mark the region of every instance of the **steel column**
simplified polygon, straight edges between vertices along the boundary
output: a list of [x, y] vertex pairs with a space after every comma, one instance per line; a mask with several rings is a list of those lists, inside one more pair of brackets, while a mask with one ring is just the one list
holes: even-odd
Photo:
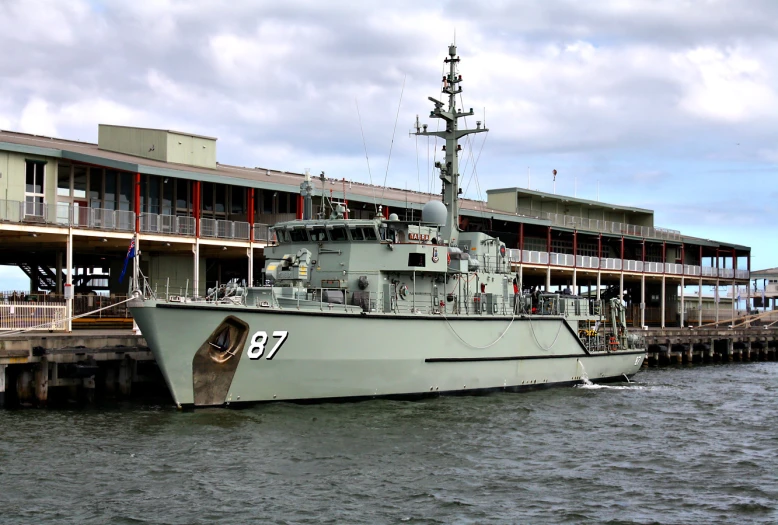
[[69, 292], [69, 298], [66, 299], [66, 313], [67, 319], [66, 328], [67, 332], [72, 332], [73, 298], [72, 278], [73, 264], [73, 242], [72, 227], [69, 227], [66, 245], [66, 286]]
[[640, 323], [641, 329], [645, 324], [645, 275], [641, 275], [641, 287], [640, 310]]
[[[195, 219], [195, 236], [199, 239], [201, 232], [200, 226], [201, 206], [201, 181], [194, 181], [192, 189], [193, 196], [192, 197], [193, 215]], [[198, 254], [199, 252], [199, 246], [198, 248]]]
[[661, 292], [661, 328], [665, 328], [666, 298], [666, 278], [664, 274], [662, 275]]
[[[250, 226], [250, 230], [253, 230], [255, 211], [254, 188], [247, 188], [247, 216], [248, 222]], [[250, 240], [254, 239], [252, 235]]]
[[192, 249], [194, 256], [194, 264], [193, 287], [193, 297], [199, 297], [199, 237], [195, 239], [195, 243]]
[[701, 327], [702, 325], [702, 278], [701, 275], [699, 279], [698, 290], [698, 326]]

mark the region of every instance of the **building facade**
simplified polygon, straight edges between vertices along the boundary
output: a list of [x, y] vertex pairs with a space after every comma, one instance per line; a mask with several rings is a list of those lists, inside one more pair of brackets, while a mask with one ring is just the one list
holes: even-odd
[[[177, 131], [100, 125], [97, 144], [0, 131], [0, 264], [19, 266], [30, 278], [30, 294], [58, 295], [71, 288], [75, 296], [93, 294], [126, 295], [128, 288], [119, 278], [130, 239], [138, 232], [141, 270], [157, 293], [205, 293], [208, 287], [236, 278], [252, 283], [262, 282], [263, 248], [273, 241], [267, 228], [274, 223], [302, 216], [299, 189], [304, 175], [263, 168], [240, 167], [218, 163], [216, 139]], [[735, 286], [749, 283], [750, 247], [693, 237], [655, 226], [653, 211], [513, 188], [489, 190], [487, 203], [463, 199], [461, 229], [485, 231], [505, 241], [519, 281], [525, 289], [538, 287], [550, 290], [571, 287], [575, 292], [624, 297], [632, 306], [634, 324], [690, 324], [679, 287]], [[441, 196], [369, 185], [326, 176], [314, 176], [316, 208], [327, 198], [346, 202], [351, 219], [393, 214], [418, 221], [423, 204]]]

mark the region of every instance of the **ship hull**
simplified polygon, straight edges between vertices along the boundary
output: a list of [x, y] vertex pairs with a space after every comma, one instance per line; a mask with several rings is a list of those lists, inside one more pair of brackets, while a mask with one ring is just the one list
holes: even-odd
[[[588, 353], [568, 323], [561, 317], [512, 318], [484, 316], [409, 316], [249, 308], [238, 306], [175, 304], [146, 301], [132, 307], [133, 315], [157, 360], [177, 406], [218, 406], [244, 402], [354, 400], [380, 397], [409, 398], [433, 395], [474, 394], [498, 390], [515, 391], [581, 383], [585, 377], [595, 382], [630, 377], [639, 371], [645, 357], [645, 350]], [[210, 358], [207, 343], [227, 322], [234, 329], [235, 353], [224, 361]]]

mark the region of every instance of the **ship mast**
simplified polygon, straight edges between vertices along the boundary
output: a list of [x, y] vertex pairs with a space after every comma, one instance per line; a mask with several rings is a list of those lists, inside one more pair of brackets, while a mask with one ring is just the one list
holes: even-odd
[[456, 54], [456, 45], [449, 45], [449, 56], [444, 59], [445, 63], [449, 64], [449, 72], [443, 78], [443, 92], [449, 95], [448, 108], [444, 109], [444, 103], [432, 97], [427, 98], [436, 105], [430, 113], [430, 118], [441, 118], [445, 123], [445, 131], [427, 131], [427, 124], [420, 128], [417, 118], [415, 135], [428, 136], [436, 136], [444, 139], [445, 162], [436, 162], [435, 167], [439, 169], [442, 188], [443, 203], [447, 206], [447, 221], [441, 232], [442, 240], [450, 245], [456, 245], [459, 231], [459, 195], [460, 191], [458, 166], [459, 138], [469, 134], [488, 131], [486, 127], [482, 128], [479, 120], [475, 129], [458, 129], [458, 119], [475, 114], [472, 108], [467, 112], [458, 112], [456, 106], [456, 96], [462, 92], [461, 82], [462, 78], [456, 71], [456, 65], [460, 59]]

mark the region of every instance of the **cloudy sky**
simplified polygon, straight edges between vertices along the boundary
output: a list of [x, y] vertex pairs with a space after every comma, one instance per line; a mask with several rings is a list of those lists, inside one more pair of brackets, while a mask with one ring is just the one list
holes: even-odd
[[656, 209], [656, 225], [680, 230], [685, 234], [751, 245], [754, 269], [778, 266], [778, 139], [778, 2], [767, 0], [627, 0], [518, 2], [318, 1], [90, 1], [0, 0], [0, 128], [96, 142], [98, 122], [179, 129], [218, 137], [219, 162], [300, 171], [307, 167], [340, 178], [370, 181], [358, 114], [361, 118], [373, 181], [416, 190], [439, 189], [429, 167], [427, 140], [408, 137], [416, 115], [428, 115], [427, 97], [439, 94], [443, 56], [455, 36], [462, 60], [463, 100], [492, 131], [464, 144], [463, 173], [467, 197], [484, 198], [486, 188], [526, 185], [530, 168], [532, 189], [552, 191], [551, 170], [558, 169], [556, 192], [588, 198], [600, 200]]

